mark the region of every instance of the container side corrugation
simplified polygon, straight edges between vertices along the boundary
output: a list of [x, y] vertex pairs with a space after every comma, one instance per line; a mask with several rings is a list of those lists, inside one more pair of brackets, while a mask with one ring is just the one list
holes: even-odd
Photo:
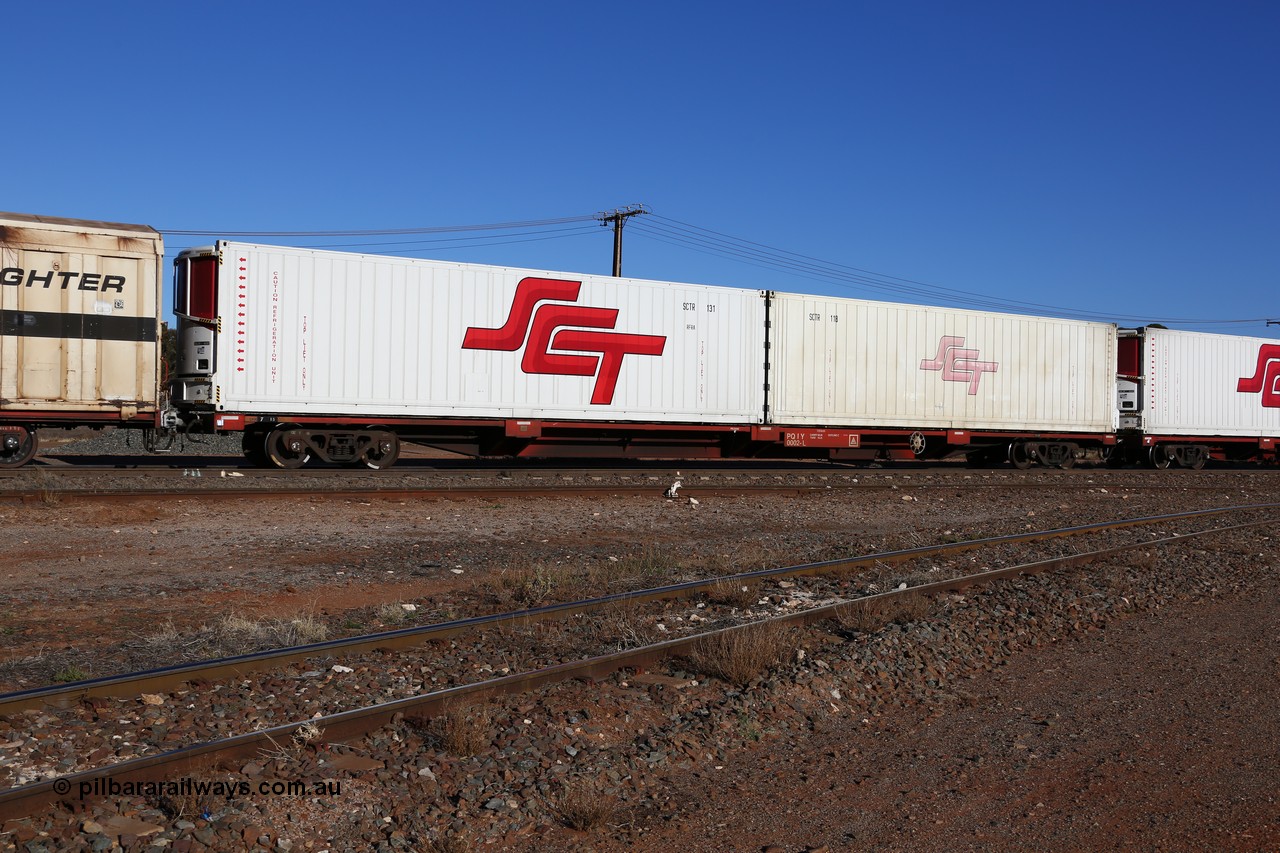
[[1025, 431], [1107, 433], [1116, 423], [1114, 383], [1116, 328], [1106, 324], [837, 298], [778, 294], [774, 301], [771, 409], [775, 423]]
[[[1142, 356], [1143, 370], [1141, 400], [1142, 427], [1146, 433], [1176, 435], [1280, 437], [1280, 406], [1275, 405], [1280, 387], [1249, 389], [1268, 380], [1280, 385], [1280, 374], [1274, 364], [1280, 342], [1270, 339], [1149, 328], [1145, 331]], [[1249, 383], [1256, 378], [1262, 382]]]
[[[219, 409], [264, 415], [399, 416], [712, 423], [755, 423], [762, 413], [763, 299], [754, 291], [231, 243], [223, 243], [219, 281], [219, 310], [224, 320], [214, 381], [221, 391]], [[515, 304], [522, 280], [541, 278], [577, 283], [576, 297], [570, 284], [558, 296], [534, 301], [522, 318]], [[509, 319], [520, 336], [511, 349], [463, 347], [468, 330], [504, 329]], [[606, 367], [606, 349], [622, 347], [615, 378]], [[662, 341], [660, 355], [645, 351]]]

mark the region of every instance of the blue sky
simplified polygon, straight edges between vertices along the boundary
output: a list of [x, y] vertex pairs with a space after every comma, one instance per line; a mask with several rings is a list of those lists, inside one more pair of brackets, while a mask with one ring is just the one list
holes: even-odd
[[[324, 3], [21, 4], [6, 9], [7, 127], [0, 140], [5, 170], [3, 210], [148, 224], [165, 231], [208, 230], [209, 236], [165, 234], [172, 250], [236, 232], [384, 230], [554, 220], [644, 202], [654, 215], [633, 218], [625, 231], [624, 272], [629, 276], [866, 298], [984, 307], [1022, 302], [1116, 321], [1280, 318], [1280, 2], [1144, 2], [458, 3]], [[611, 271], [610, 231], [586, 219], [552, 226], [394, 236], [256, 238], [294, 245], [345, 244], [354, 250], [602, 274]], [[1195, 322], [1181, 328], [1280, 337], [1280, 327]]]

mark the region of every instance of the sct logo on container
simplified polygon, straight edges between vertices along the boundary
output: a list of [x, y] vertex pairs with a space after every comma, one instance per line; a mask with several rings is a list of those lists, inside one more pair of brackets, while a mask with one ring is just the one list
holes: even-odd
[[1254, 375], [1238, 379], [1237, 391], [1241, 393], [1261, 393], [1261, 406], [1269, 408], [1280, 408], [1280, 345], [1262, 345], [1259, 349]]
[[967, 395], [977, 395], [981, 375], [988, 372], [994, 373], [998, 371], [998, 362], [978, 361], [979, 350], [964, 348], [965, 338], [956, 336], [945, 336], [940, 339], [936, 354], [933, 359], [923, 359], [920, 364], [920, 370], [941, 371], [943, 380], [950, 382], [965, 382], [969, 384]]
[[[596, 380], [590, 402], [594, 405], [608, 405], [612, 403], [623, 360], [626, 354], [660, 356], [665, 348], [666, 337], [581, 329], [614, 329], [619, 310], [558, 303], [574, 303], [578, 298], [581, 282], [565, 280], [527, 277], [519, 281], [506, 322], [499, 328], [468, 327], [461, 348], [513, 352], [525, 347], [520, 369], [527, 374], [578, 376], [594, 376]], [[563, 351], [575, 353], [599, 353], [595, 355], [569, 354]]]

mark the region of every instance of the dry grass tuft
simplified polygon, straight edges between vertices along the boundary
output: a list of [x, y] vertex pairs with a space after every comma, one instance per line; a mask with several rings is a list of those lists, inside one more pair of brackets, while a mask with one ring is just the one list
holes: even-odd
[[568, 784], [553, 805], [554, 811], [565, 825], [577, 831], [588, 831], [603, 825], [615, 815], [617, 808], [616, 800], [599, 790], [594, 784], [579, 781]]
[[458, 756], [474, 756], [490, 745], [494, 713], [489, 705], [466, 705], [449, 703], [443, 709], [440, 715], [424, 722], [419, 720], [411, 721], [437, 742], [445, 751]]
[[569, 567], [538, 564], [531, 567], [502, 573], [498, 579], [498, 593], [501, 600], [523, 608], [532, 608], [561, 601], [572, 600], [574, 590], [581, 585], [581, 581], [576, 579]]
[[843, 630], [873, 633], [894, 622], [910, 622], [926, 618], [932, 610], [933, 598], [922, 594], [909, 593], [890, 598], [858, 599], [837, 609], [835, 613], [835, 621]]
[[585, 640], [603, 645], [615, 646], [620, 650], [647, 645], [656, 641], [659, 635], [652, 619], [645, 618], [643, 614], [644, 606], [631, 599], [615, 602], [603, 609], [590, 625], [580, 626]]
[[669, 551], [655, 545], [648, 545], [638, 553], [621, 558], [614, 566], [616, 567], [611, 573], [621, 577], [633, 578], [643, 583], [665, 580], [677, 565], [672, 559]]
[[790, 656], [796, 645], [795, 632], [790, 628], [774, 622], [761, 622], [737, 630], [715, 634], [699, 640], [689, 652], [688, 659], [695, 670], [721, 679], [739, 686], [746, 686], [754, 679], [771, 671]]
[[379, 605], [375, 614], [378, 621], [384, 625], [393, 626], [409, 621], [413, 616], [413, 612], [405, 609], [402, 603], [392, 602]]
[[279, 618], [255, 620], [238, 614], [232, 614], [223, 617], [212, 629], [214, 642], [217, 646], [251, 650], [263, 648], [304, 645], [324, 641], [328, 635], [327, 625], [312, 614], [303, 614], [293, 618]]
[[758, 581], [734, 580], [725, 578], [717, 581], [707, 593], [708, 602], [730, 607], [743, 608], [749, 607], [757, 603], [760, 597]]

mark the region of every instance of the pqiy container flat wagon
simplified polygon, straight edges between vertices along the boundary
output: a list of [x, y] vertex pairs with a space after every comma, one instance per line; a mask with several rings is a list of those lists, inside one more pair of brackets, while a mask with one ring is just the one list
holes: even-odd
[[[1054, 454], [1057, 462], [1066, 462], [1082, 444], [1099, 443], [1115, 428], [1114, 382], [1116, 327], [1108, 324], [849, 299], [777, 293], [771, 307], [770, 417], [777, 423], [817, 425], [848, 424], [879, 429], [908, 427], [946, 432], [930, 440], [961, 446], [977, 442], [996, 454], [1009, 446], [995, 438], [1059, 437], [1028, 448], [1032, 456]], [[1015, 462], [1024, 449], [1014, 446]]]
[[686, 284], [224, 242], [180, 254], [175, 266], [180, 359], [172, 399], [188, 423], [195, 419], [221, 431], [243, 430], [245, 453], [273, 465], [295, 466], [315, 457], [384, 467], [396, 459], [399, 437], [479, 454], [702, 456], [790, 455], [865, 459], [883, 453], [934, 457], [959, 450], [986, 458], [1067, 465], [1092, 444], [1103, 445], [1114, 428], [1115, 326]]
[[37, 453], [37, 428], [74, 425], [155, 425], [159, 391], [160, 292], [164, 250], [161, 235], [148, 226], [0, 213], [0, 467], [21, 465]]
[[[400, 433], [428, 437], [437, 445], [494, 453], [525, 440], [553, 448], [559, 434], [639, 451], [679, 439], [671, 426], [750, 425], [759, 423], [763, 410], [764, 303], [758, 291], [222, 242], [212, 248], [184, 251], [178, 258], [179, 365], [173, 403], [189, 412], [213, 412], [221, 429], [246, 428], [246, 452], [263, 442], [267, 461], [294, 466], [315, 455], [333, 461], [360, 459], [377, 467], [392, 462]], [[648, 435], [638, 424], [662, 426]]]

